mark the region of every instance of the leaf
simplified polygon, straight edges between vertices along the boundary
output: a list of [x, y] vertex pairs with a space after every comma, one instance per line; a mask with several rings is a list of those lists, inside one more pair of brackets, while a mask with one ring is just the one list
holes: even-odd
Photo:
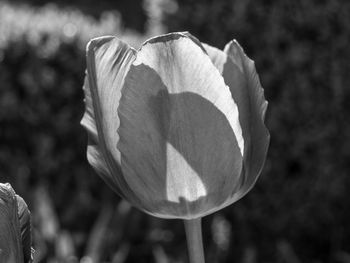
[[21, 234], [22, 245], [24, 262], [29, 263], [33, 261], [33, 251], [31, 245], [32, 247], [32, 234], [31, 227], [32, 229], [31, 220], [31, 214], [26, 203], [25, 202], [19, 195], [16, 195], [17, 202], [18, 206], [18, 215]]
[[10, 184], [0, 184], [0, 255], [1, 262], [12, 262], [21, 263], [23, 262], [28, 263], [32, 262], [31, 233], [31, 229], [30, 212], [24, 200], [20, 196], [16, 195]]

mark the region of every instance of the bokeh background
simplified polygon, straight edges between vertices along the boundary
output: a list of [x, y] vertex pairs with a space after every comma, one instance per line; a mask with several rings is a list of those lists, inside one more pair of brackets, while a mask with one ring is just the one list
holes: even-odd
[[137, 48], [147, 37], [166, 32], [188, 30], [202, 41], [221, 48], [233, 38], [237, 39], [254, 60], [269, 103], [266, 122], [271, 134], [271, 144], [264, 170], [254, 189], [238, 203], [203, 219], [204, 244], [207, 262], [274, 263], [350, 263], [350, 255], [350, 22], [350, 0], [278, 0], [143, 0], [59, 0], [51, 2], [40, 0], [0, 1], [0, 182], [10, 182], [14, 188], [27, 202], [32, 212], [34, 246], [36, 250], [35, 262], [80, 262], [84, 263], [107, 262], [154, 262], [158, 263], [187, 262], [185, 235], [182, 222], [178, 220], [162, 220], [143, 214], [115, 195], [94, 172], [86, 160], [86, 133], [79, 124], [84, 110], [82, 87], [85, 67], [85, 46], [90, 38], [107, 34], [116, 35]]

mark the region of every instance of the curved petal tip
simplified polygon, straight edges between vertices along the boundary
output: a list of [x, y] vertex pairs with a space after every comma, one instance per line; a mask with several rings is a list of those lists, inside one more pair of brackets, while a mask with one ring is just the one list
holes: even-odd
[[114, 38], [116, 38], [113, 36], [102, 36], [90, 40], [86, 46], [86, 54], [88, 54], [88, 52], [92, 50], [96, 47], [98, 47], [109, 41]]

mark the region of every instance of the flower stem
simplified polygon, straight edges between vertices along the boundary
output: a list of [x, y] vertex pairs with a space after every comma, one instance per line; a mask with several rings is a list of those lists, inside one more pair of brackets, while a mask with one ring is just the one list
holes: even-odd
[[198, 219], [184, 220], [187, 241], [188, 251], [190, 261], [188, 262], [193, 263], [205, 263], [202, 238], [201, 222], [201, 218], [196, 218]]

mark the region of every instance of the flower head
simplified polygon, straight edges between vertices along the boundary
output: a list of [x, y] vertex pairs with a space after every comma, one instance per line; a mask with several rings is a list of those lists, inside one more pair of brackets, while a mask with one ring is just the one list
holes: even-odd
[[202, 43], [187, 32], [163, 35], [150, 39], [137, 51], [115, 37], [100, 37], [89, 42], [87, 49], [87, 73], [84, 86], [86, 110], [81, 124], [88, 130], [89, 140], [87, 154], [89, 162], [116, 192], [135, 206], [150, 214], [160, 217], [189, 219], [203, 216], [216, 211], [238, 200], [251, 189], [262, 169], [266, 156], [269, 140], [269, 134], [264, 124], [264, 117], [267, 106], [254, 64], [244, 53], [242, 49], [236, 41], [230, 41], [223, 51]]

